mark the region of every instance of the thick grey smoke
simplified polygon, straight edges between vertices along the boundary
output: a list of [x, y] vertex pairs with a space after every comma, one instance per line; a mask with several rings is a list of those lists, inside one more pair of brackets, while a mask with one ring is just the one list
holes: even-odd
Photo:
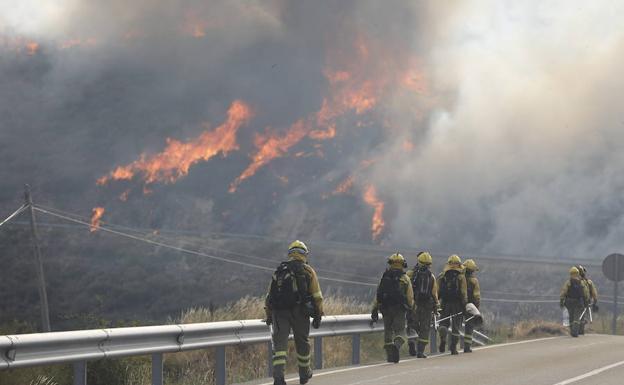
[[[96, 2], [57, 0], [43, 6], [26, 0], [18, 5], [0, 1], [0, 149], [1, 205], [8, 210], [18, 202], [22, 183], [33, 183], [40, 201], [88, 215], [92, 206], [105, 206], [108, 221], [129, 225], [270, 234], [275, 236], [370, 242], [372, 207], [361, 199], [368, 186], [374, 185], [385, 205], [383, 214], [386, 226], [377, 241], [446, 251], [549, 255], [601, 255], [621, 247], [624, 179], [621, 166], [624, 122], [619, 108], [623, 95], [623, 6], [616, 1], [574, 5], [567, 1], [487, 2], [466, 1], [447, 6], [434, 1], [413, 3], [345, 0], [310, 2], [244, 0]], [[227, 108], [236, 98], [245, 101], [254, 110], [254, 119], [237, 134], [241, 150], [194, 165], [188, 176], [173, 184], [155, 183], [144, 196], [140, 179], [96, 187], [95, 180], [119, 166], [134, 162], [140, 154], [161, 152], [168, 137], [183, 141], [199, 136], [208, 121], [213, 128], [224, 122]], [[250, 164], [256, 134], [270, 127], [282, 136], [299, 119], [315, 117], [327, 100], [360, 104], [343, 109], [335, 120], [337, 137], [322, 142], [304, 138], [242, 183], [235, 194], [228, 193], [228, 186]], [[329, 76], [342, 77], [346, 71], [353, 89], [335, 91]], [[331, 192], [351, 174], [355, 185], [343, 195]], [[347, 90], [371, 94], [354, 102]], [[35, 54], [22, 47], [30, 40], [39, 44]], [[131, 190], [126, 203], [117, 198], [126, 190]]]
[[396, 178], [405, 182], [398, 188], [386, 189], [398, 206], [397, 216], [391, 225], [396, 238], [443, 250], [467, 250], [535, 255], [598, 257], [622, 248], [624, 209], [622, 197], [624, 159], [620, 149], [624, 141], [624, 119], [621, 112], [624, 84], [621, 68], [624, 63], [624, 29], [621, 24], [624, 8], [619, 2], [572, 3], [565, 1], [529, 2], [468, 2], [455, 9], [436, 38], [427, 59], [436, 94], [455, 96], [435, 106], [426, 124], [427, 134], [419, 143], [414, 154], [400, 162], [393, 159], [377, 169], [379, 179], [387, 186]]

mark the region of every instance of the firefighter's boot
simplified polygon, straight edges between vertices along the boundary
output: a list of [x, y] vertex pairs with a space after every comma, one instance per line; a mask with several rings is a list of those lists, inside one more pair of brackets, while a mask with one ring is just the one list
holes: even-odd
[[427, 357], [424, 352], [425, 350], [426, 344], [423, 342], [418, 342], [417, 353], [417, 358], [427, 358]]
[[416, 344], [412, 341], [410, 341], [408, 342], [409, 352], [410, 356], [416, 356], [417, 354]]
[[285, 381], [284, 377], [278, 377], [274, 378], [274, 385], [287, 385]]
[[458, 337], [456, 336], [452, 336], [451, 338], [450, 351], [452, 355], [456, 355], [458, 354], [457, 347], [458, 341]]
[[313, 375], [313, 374], [312, 370], [308, 367], [301, 367], [300, 366], [299, 371], [300, 384], [307, 384], [310, 378], [311, 379]]
[[472, 353], [471, 345], [465, 343], [464, 346], [464, 353]]
[[446, 350], [446, 340], [445, 338], [441, 338], [440, 340], [439, 349], [438, 349], [440, 353], [444, 353]]

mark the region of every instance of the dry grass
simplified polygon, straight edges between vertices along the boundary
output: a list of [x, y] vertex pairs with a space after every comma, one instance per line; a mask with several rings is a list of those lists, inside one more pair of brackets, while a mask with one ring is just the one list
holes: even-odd
[[[171, 354], [166, 356], [165, 370], [168, 379], [167, 383], [179, 385], [213, 384], [214, 372], [214, 353], [212, 349]], [[210, 322], [245, 319], [260, 319], [264, 317], [264, 299], [257, 297], [244, 297], [221, 308], [210, 309], [202, 308], [193, 308], [185, 311], [172, 323], [191, 323]], [[266, 344], [226, 348], [226, 358], [229, 382], [237, 383], [267, 376], [268, 348]], [[333, 337], [323, 339], [324, 367], [344, 366], [350, 363], [351, 355], [351, 337]], [[327, 297], [324, 302], [325, 311], [326, 315], [343, 314], [353, 314], [368, 313], [369, 305], [353, 298]], [[382, 344], [380, 336], [371, 336], [362, 339], [362, 362], [379, 359]], [[286, 370], [290, 372], [297, 372], [294, 345], [289, 343], [289, 358]], [[149, 381], [132, 383], [138, 385], [149, 384]]]
[[568, 334], [568, 328], [558, 323], [534, 320], [520, 322], [514, 325], [511, 332], [510, 338], [516, 340], [521, 339], [538, 338], [542, 337], [566, 335]]

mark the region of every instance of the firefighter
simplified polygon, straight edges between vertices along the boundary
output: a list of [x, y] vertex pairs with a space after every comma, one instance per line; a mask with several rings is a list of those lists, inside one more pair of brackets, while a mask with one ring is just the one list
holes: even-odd
[[[475, 273], [480, 270], [473, 259], [468, 259], [463, 263], [467, 285], [467, 291], [468, 303], [472, 303], [479, 310], [481, 297], [479, 280], [475, 277]], [[471, 347], [473, 340], [474, 323], [466, 321], [464, 335], [464, 353], [471, 353], [472, 351]]]
[[570, 333], [572, 337], [578, 337], [580, 325], [580, 316], [589, 300], [589, 291], [584, 281], [581, 279], [579, 269], [574, 266], [569, 271], [570, 279], [566, 281], [561, 290], [560, 299], [560, 308], [566, 307], [568, 311], [569, 315]]
[[417, 264], [415, 268], [406, 272], [411, 281], [414, 295], [414, 303], [415, 309], [413, 313], [408, 319], [408, 328], [417, 332], [417, 345], [414, 340], [410, 339], [409, 344], [409, 351], [410, 355], [420, 358], [427, 358], [424, 352], [429, 340], [430, 331], [433, 314], [439, 308], [439, 303], [437, 295], [438, 287], [435, 275], [431, 272], [432, 258], [428, 252], [420, 252], [417, 257]]
[[457, 347], [460, 335], [460, 327], [462, 324], [464, 310], [467, 303], [467, 285], [460, 256], [454, 254], [449, 257], [443, 271], [438, 278], [438, 297], [441, 302], [441, 318], [439, 330], [440, 338], [439, 352], [445, 352], [449, 327], [451, 327], [451, 337], [449, 345], [451, 354], [454, 355], [458, 354]]
[[319, 327], [323, 313], [323, 299], [317, 276], [314, 270], [307, 262], [309, 251], [305, 243], [297, 240], [290, 244], [288, 251], [288, 260], [281, 263], [273, 275], [265, 301], [266, 321], [267, 325], [272, 325], [273, 359], [273, 367], [274, 385], [285, 385], [284, 370], [286, 363], [289, 333], [293, 332], [299, 370], [300, 384], [306, 384], [312, 376], [312, 371], [310, 367], [310, 345], [309, 340], [310, 318], [313, 318], [312, 325], [315, 329]]
[[581, 279], [585, 282], [589, 292], [589, 301], [586, 306], [585, 316], [580, 320], [580, 325], [579, 332], [580, 336], [585, 334], [585, 326], [589, 317], [590, 306], [592, 312], [598, 312], [598, 294], [597, 289], [595, 284], [592, 280], [587, 277], [587, 270], [584, 266], [580, 265], [577, 267], [579, 271]]
[[406, 326], [406, 313], [413, 311], [414, 297], [411, 283], [404, 271], [407, 265], [403, 256], [396, 252], [387, 259], [388, 266], [379, 283], [371, 314], [371, 318], [373, 322], [378, 322], [378, 313], [380, 310], [383, 316], [384, 330], [384, 347], [386, 351], [388, 362], [398, 363], [400, 358], [399, 350], [403, 344], [407, 341]]

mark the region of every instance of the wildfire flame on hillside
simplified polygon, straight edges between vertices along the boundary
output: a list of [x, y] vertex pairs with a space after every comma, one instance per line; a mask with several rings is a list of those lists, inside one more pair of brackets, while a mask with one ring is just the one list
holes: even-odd
[[104, 185], [112, 180], [130, 180], [138, 174], [142, 175], [145, 183], [150, 184], [157, 182], [171, 183], [188, 174], [190, 167], [201, 161], [207, 161], [219, 153], [224, 155], [239, 148], [236, 137], [238, 129], [249, 122], [252, 116], [251, 109], [243, 101], [235, 100], [229, 108], [226, 121], [214, 130], [207, 130], [194, 140], [183, 142], [174, 139], [168, 138], [166, 148], [160, 153], [153, 155], [142, 154], [139, 159], [128, 165], [118, 167], [109, 174], [97, 180], [97, 185]]
[[90, 232], [93, 232], [92, 233], [98, 230], [100, 226], [100, 222], [105, 210], [103, 207], [96, 207], [92, 209], [92, 215], [90, 225], [91, 223]]
[[[319, 141], [331, 139], [336, 136], [337, 119], [349, 113], [361, 115], [373, 109], [389, 90], [394, 79], [384, 71], [369, 73], [368, 66], [370, 59], [368, 43], [365, 39], [359, 38], [355, 45], [355, 57], [339, 58], [323, 72], [329, 84], [328, 95], [323, 98], [321, 108], [315, 113], [294, 123], [282, 138], [273, 133], [257, 136], [255, 142], [257, 150], [252, 156], [251, 163], [231, 185], [229, 191], [234, 193], [242, 181], [252, 176], [261, 168], [277, 158], [285, 156], [290, 148], [306, 137]], [[402, 78], [397, 78], [395, 83], [401, 83]], [[345, 64], [337, 63], [345, 60]], [[340, 69], [332, 69], [340, 66]]]
[[334, 195], [345, 194], [351, 190], [354, 184], [355, 179], [353, 175], [350, 175], [340, 183], [333, 192], [332, 195]]
[[371, 223], [371, 231], [374, 242], [380, 238], [385, 226], [385, 222], [383, 217], [384, 211], [385, 203], [379, 199], [377, 193], [376, 188], [372, 185], [367, 185], [364, 192], [363, 197], [364, 201], [370, 206], [374, 208], [374, 211]]

